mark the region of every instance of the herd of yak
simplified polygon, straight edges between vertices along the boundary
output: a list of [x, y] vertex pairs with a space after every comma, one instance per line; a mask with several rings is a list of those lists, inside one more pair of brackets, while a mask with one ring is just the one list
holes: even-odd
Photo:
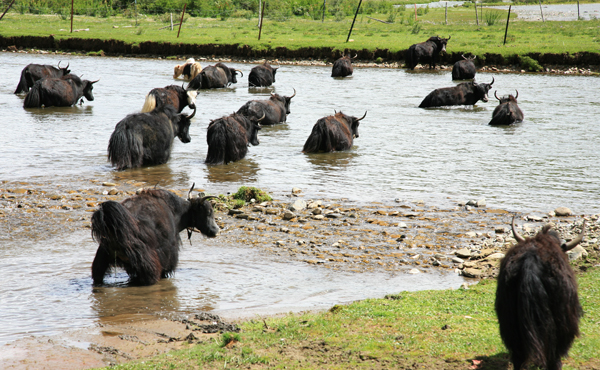
[[[532, 364], [551, 370], [562, 368], [561, 358], [565, 356], [579, 332], [578, 324], [583, 311], [578, 298], [576, 279], [565, 253], [583, 240], [585, 223], [579, 236], [567, 244], [551, 226], [546, 226], [533, 238], [524, 238], [516, 232], [513, 218], [512, 231], [517, 244], [511, 248], [501, 262], [495, 304], [502, 339], [509, 350], [515, 370]], [[121, 267], [126, 271], [132, 284], [149, 285], [171, 275], [177, 266], [181, 231], [187, 229], [189, 239], [194, 228], [210, 238], [216, 236], [219, 230], [215, 221], [210, 197], [190, 197], [193, 185], [186, 200], [163, 189], [146, 189], [120, 203], [112, 201], [103, 202], [92, 216], [92, 235], [99, 245], [92, 267], [93, 284], [102, 284], [109, 267]], [[141, 113], [130, 114], [117, 124], [108, 144], [108, 158], [118, 170], [167, 162], [175, 136], [185, 143], [190, 141], [189, 132], [190, 121], [196, 111], [195, 100], [200, 89], [225, 87], [237, 82], [237, 74], [243, 72], [220, 63], [204, 68], [192, 59], [175, 67], [174, 78], [182, 76], [189, 81], [187, 88], [174, 85], [153, 89], [148, 93]], [[244, 158], [249, 144], [258, 145], [257, 133], [261, 126], [283, 123], [290, 112], [290, 102], [296, 93], [294, 88], [294, 94], [288, 97], [272, 93], [268, 100], [253, 100], [246, 103], [235, 113], [210, 121], [207, 132], [208, 152], [206, 164], [224, 164]], [[27, 92], [24, 107], [57, 106], [71, 106], [83, 97], [93, 101], [92, 88], [95, 81], [82, 80], [59, 63], [59, 67], [29, 64], [23, 71], [16, 93]], [[304, 146], [303, 152], [330, 152], [350, 149], [358, 131], [359, 122], [367, 115], [358, 118], [338, 112], [318, 120]], [[463, 82], [454, 87], [436, 89], [423, 100], [419, 107], [432, 107], [448, 105], [472, 105], [480, 100], [487, 101], [487, 94], [493, 83], [493, 78], [491, 83]], [[427, 63], [434, 69], [438, 54], [444, 51], [449, 38], [431, 37], [425, 42], [410, 46], [406, 56], [406, 64], [410, 68]], [[506, 125], [524, 119], [515, 97], [500, 98], [490, 125]], [[250, 86], [269, 86], [274, 83], [277, 69], [266, 63], [252, 68], [248, 78]], [[452, 79], [474, 79], [476, 71], [472, 58], [464, 58], [453, 67]], [[335, 62], [331, 77], [344, 77], [353, 74], [352, 57], [346, 55]], [[194, 111], [189, 115], [180, 113], [186, 106]]]

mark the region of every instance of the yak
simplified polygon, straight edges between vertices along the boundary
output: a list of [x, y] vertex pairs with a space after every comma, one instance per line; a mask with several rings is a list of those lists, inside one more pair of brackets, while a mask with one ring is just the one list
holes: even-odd
[[242, 106], [236, 113], [244, 115], [248, 117], [253, 117], [258, 118], [264, 115], [265, 117], [261, 124], [266, 125], [271, 125], [286, 122], [287, 116], [290, 112], [290, 105], [291, 99], [296, 95], [296, 91], [294, 88], [294, 94], [289, 97], [278, 95], [280, 94], [271, 93], [271, 97], [267, 100], [255, 100], [249, 101]]
[[249, 144], [259, 145], [259, 141], [257, 136], [258, 132], [261, 128], [260, 123], [264, 118], [264, 116], [258, 119], [254, 117], [248, 117], [234, 112], [233, 114], [211, 121], [208, 127], [207, 136], [208, 152], [205, 163], [212, 165], [225, 164], [243, 159], [246, 156]]
[[568, 243], [561, 239], [560, 235], [549, 225], [544, 226], [538, 234], [531, 238], [524, 238], [516, 232], [513, 217], [512, 224], [512, 231], [517, 244], [510, 249], [501, 261], [496, 292], [495, 308], [499, 323], [500, 335], [509, 352], [515, 370], [521, 370], [528, 363], [550, 370], [562, 369], [561, 357], [566, 356], [575, 338], [579, 333], [578, 322], [583, 313], [578, 297], [576, 279], [565, 252], [573, 248], [582, 241], [585, 230], [585, 221], [580, 235]]
[[174, 138], [178, 137], [184, 144], [191, 141], [189, 134], [190, 119], [197, 113], [195, 108], [191, 115], [180, 114], [170, 105], [157, 106], [152, 112], [131, 114], [127, 116], [117, 124], [110, 138], [108, 148], [108, 158], [117, 170], [166, 163], [169, 159]]
[[453, 87], [440, 88], [433, 91], [427, 95], [419, 105], [420, 108], [434, 107], [456, 105], [474, 105], [480, 100], [487, 102], [488, 98], [487, 94], [494, 82], [494, 77], [491, 83], [481, 83], [479, 84], [473, 81], [461, 83]]
[[517, 103], [518, 91], [516, 91], [516, 96], [510, 95], [508, 97], [498, 98], [495, 90], [494, 95], [499, 102], [499, 105], [495, 108], [493, 112], [491, 122], [490, 120], [489, 125], [509, 125], [516, 122], [520, 122], [524, 119], [524, 115]]
[[406, 56], [406, 63], [407, 67], [414, 70], [418, 63], [422, 63], [420, 64], [428, 63], [431, 70], [435, 68], [437, 58], [440, 53], [446, 51], [446, 46], [451, 37], [445, 39], [438, 36], [434, 36], [429, 38], [427, 41], [411, 45], [407, 51]]
[[324, 117], [318, 120], [314, 126], [311, 133], [305, 143], [302, 151], [305, 153], [328, 152], [348, 150], [353, 146], [353, 139], [359, 137], [358, 128], [360, 121], [366, 117], [367, 112], [360, 118], [349, 116], [341, 112], [336, 112], [335, 115]]
[[458, 61], [453, 65], [452, 72], [452, 80], [461, 80], [474, 79], [476, 74], [476, 67], [474, 63], [476, 56], [473, 56], [468, 58], [463, 55], [460, 56], [464, 59]]
[[191, 109], [196, 109], [195, 103], [197, 95], [197, 91], [188, 91], [182, 87], [184, 86], [170, 85], [163, 88], [156, 88], [151, 90], [146, 97], [142, 110], [143, 113], [152, 111], [157, 106], [157, 100], [161, 100], [158, 104], [163, 105], [169, 104], [175, 108], [178, 113], [181, 113], [183, 109], [187, 106]]
[[352, 61], [356, 56], [352, 58], [348, 54], [336, 60], [333, 65], [332, 70], [331, 77], [345, 77], [349, 76], [353, 74], [353, 70]]
[[188, 240], [194, 227], [207, 237], [215, 237], [219, 230], [214, 218], [213, 208], [208, 200], [214, 196], [199, 197], [184, 199], [167, 190], [159, 189], [144, 189], [134, 196], [120, 202], [110, 201], [103, 202], [92, 215], [91, 224], [93, 239], [98, 242], [99, 246], [92, 264], [92, 277], [94, 285], [103, 285], [105, 275], [110, 267], [123, 267], [128, 274], [132, 285], [153, 285], [160, 279], [171, 276], [177, 267], [181, 240], [179, 233], [188, 228]]
[[192, 58], [190, 58], [182, 65], [175, 65], [174, 70], [173, 78], [176, 79], [183, 74], [183, 78], [188, 81], [196, 77], [202, 70], [201, 63], [197, 62]]
[[275, 81], [275, 75], [279, 67], [274, 68], [269, 64], [266, 61], [261, 65], [256, 66], [251, 69], [248, 79], [250, 87], [267, 87], [272, 85]]
[[24, 108], [29, 108], [57, 106], [61, 107], [75, 105], [80, 99], [83, 104], [83, 96], [89, 101], [94, 101], [93, 91], [93, 85], [100, 80], [92, 81], [82, 80], [77, 76], [72, 74], [68, 74], [60, 78], [49, 77], [36, 81], [25, 97], [24, 102]]
[[186, 88], [188, 90], [195, 90], [227, 87], [233, 83], [237, 83], [237, 73], [239, 72], [241, 77], [243, 77], [243, 73], [237, 69], [228, 67], [222, 63], [218, 63], [213, 66], [209, 66], [203, 69], [197, 76], [192, 79]]
[[22, 70], [19, 83], [14, 93], [17, 94], [24, 92], [29, 92], [30, 88], [35, 84], [35, 82], [44, 78], [51, 77], [59, 78], [69, 74], [69, 63], [66, 67], [60, 68], [60, 60], [57, 67], [49, 65], [29, 64]]

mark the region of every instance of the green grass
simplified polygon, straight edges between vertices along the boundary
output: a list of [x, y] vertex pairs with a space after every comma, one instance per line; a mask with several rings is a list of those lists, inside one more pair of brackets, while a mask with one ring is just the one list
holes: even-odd
[[[47, 36], [51, 34], [56, 38], [82, 38], [115, 39], [134, 44], [146, 41], [203, 44], [215, 43], [248, 45], [259, 50], [283, 47], [290, 49], [330, 47], [341, 50], [348, 48], [358, 50], [388, 49], [393, 52], [406, 49], [412, 44], [422, 41], [432, 35], [453, 36], [448, 45], [448, 52], [470, 52], [474, 54], [493, 53], [507, 56], [516, 54], [539, 53], [553, 53], [600, 52], [599, 35], [600, 20], [564, 22], [524, 22], [515, 17], [510, 23], [506, 46], [503, 42], [507, 13], [503, 10], [498, 20], [492, 26], [484, 25], [476, 26], [472, 9], [459, 7], [448, 9], [449, 25], [445, 25], [444, 9], [433, 9], [414, 20], [414, 12], [409, 10], [399, 12], [395, 15], [393, 24], [386, 24], [369, 19], [366, 15], [358, 15], [351, 38], [353, 42], [345, 43], [352, 18], [348, 17], [339, 22], [330, 17], [324, 22], [298, 17], [293, 17], [284, 22], [265, 20], [261, 40], [258, 39], [257, 19], [232, 18], [222, 21], [218, 19], [189, 17], [182, 27], [181, 34], [177, 39], [177, 27], [172, 31], [160, 28], [167, 25], [163, 16], [140, 16], [137, 28], [135, 19], [120, 16], [104, 18], [77, 16], [74, 21], [74, 29], [90, 29], [86, 31], [70, 33], [70, 20], [54, 15], [23, 15], [10, 11], [0, 23], [0, 34], [4, 36]], [[371, 14], [372, 17], [384, 20], [390, 17], [385, 14]]]
[[[140, 362], [134, 362], [114, 367], [114, 369], [193, 369], [224, 369], [247, 368], [292, 369], [405, 368], [468, 369], [474, 360], [483, 362], [478, 369], [507, 369], [508, 354], [499, 336], [498, 325], [494, 310], [495, 281], [487, 280], [467, 289], [436, 291], [405, 292], [382, 299], [369, 299], [346, 305], [337, 305], [323, 313], [309, 313], [262, 320], [252, 320], [242, 324], [237, 344], [230, 348], [224, 348], [222, 343], [231, 341], [230, 336], [193, 346], [187, 349]], [[570, 352], [570, 357], [563, 361], [565, 369], [599, 368], [598, 352], [600, 348], [600, 268], [596, 267], [579, 276], [580, 298], [585, 314], [580, 324], [581, 337], [577, 338]]]

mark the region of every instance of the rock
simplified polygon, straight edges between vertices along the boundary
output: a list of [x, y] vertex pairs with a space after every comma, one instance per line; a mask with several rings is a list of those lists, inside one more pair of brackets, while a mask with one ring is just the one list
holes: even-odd
[[410, 271], [407, 273], [413, 274], [417, 274], [421, 273], [421, 271], [415, 268], [415, 269], [408, 270]]
[[460, 264], [464, 263], [464, 260], [458, 257], [452, 257], [451, 261], [455, 263]]
[[292, 212], [288, 210], [284, 212], [283, 217], [284, 220], [290, 220], [296, 217], [296, 215]]
[[322, 209], [320, 208], [316, 208], [312, 210], [312, 214], [317, 215], [323, 214], [322, 213]]
[[322, 215], [315, 215], [311, 217], [314, 219], [317, 220], [322, 220], [326, 217]]
[[297, 200], [289, 206], [289, 209], [292, 211], [296, 212], [304, 210], [307, 206], [306, 202], [304, 200], [300, 199]]
[[587, 257], [588, 253], [582, 246], [578, 245], [572, 249], [567, 252], [570, 261], [578, 260], [579, 258], [583, 257]]
[[278, 246], [284, 246], [285, 244], [285, 242], [280, 240], [279, 240], [275, 242], [275, 245]]
[[495, 229], [495, 233], [498, 234], [502, 234], [507, 233], [510, 229], [507, 227], [496, 227]]
[[457, 250], [455, 253], [456, 256], [460, 258], [467, 258], [471, 257], [472, 254], [470, 250], [466, 248], [464, 248]]
[[477, 202], [473, 200], [469, 200], [466, 204], [468, 206], [476, 206]]
[[478, 207], [486, 207], [486, 202], [485, 198], [483, 198], [478, 200], [477, 199], [475, 206]]
[[497, 252], [499, 253], [494, 253], [486, 257], [486, 259], [491, 260], [497, 260], [501, 259], [505, 257], [505, 254], [503, 253]]
[[110, 195], [115, 195], [119, 194], [119, 190], [115, 188], [111, 188], [108, 193]]
[[248, 214], [240, 213], [242, 214], [237, 214], [233, 217], [240, 219], [249, 219], [249, 215]]
[[325, 216], [328, 218], [335, 218], [335, 219], [343, 217], [342, 216], [342, 215], [338, 213], [329, 213]]
[[289, 229], [285, 227], [281, 227], [279, 231], [281, 232], [288, 233], [291, 231]]
[[302, 190], [300, 188], [294, 187], [292, 189], [292, 194], [298, 194], [302, 192]]
[[404, 229], [408, 228], [407, 224], [403, 222], [399, 222], [401, 223], [398, 223], [398, 228]]
[[109, 187], [114, 187], [117, 185], [114, 183], [108, 182], [104, 182], [103, 181], [102, 186]]
[[525, 217], [526, 220], [536, 222], [542, 222], [543, 220], [543, 218], [539, 216], [531, 215], [529, 215]]
[[473, 278], [480, 278], [482, 274], [482, 271], [478, 269], [472, 268], [466, 268], [462, 271], [462, 275], [466, 277]]
[[265, 213], [269, 215], [275, 215], [279, 214], [279, 210], [275, 208], [270, 208], [266, 209]]
[[229, 209], [228, 214], [229, 215], [233, 216], [236, 215], [244, 213], [242, 210], [236, 209]]
[[466, 236], [470, 238], [474, 238], [478, 236], [476, 232], [468, 232], [464, 234], [466, 235]]
[[565, 207], [559, 207], [554, 210], [555, 215], [560, 217], [569, 216], [573, 215], [573, 213], [569, 208]]
[[321, 206], [322, 202], [319, 199], [318, 201], [314, 201], [310, 202], [307, 206], [307, 208], [311, 209], [315, 209]]

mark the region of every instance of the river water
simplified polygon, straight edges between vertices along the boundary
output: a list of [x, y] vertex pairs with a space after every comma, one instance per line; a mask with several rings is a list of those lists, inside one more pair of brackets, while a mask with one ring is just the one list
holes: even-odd
[[[495, 99], [469, 107], [417, 109], [422, 98], [435, 88], [453, 85], [449, 71], [411, 72], [400, 69], [355, 68], [355, 77], [332, 80], [329, 67], [281, 66], [273, 89], [249, 89], [246, 77], [252, 65], [229, 63], [246, 74], [238, 84], [226, 89], [199, 92], [198, 111], [190, 129], [192, 141], [186, 145], [175, 139], [171, 160], [164, 165], [116, 173], [106, 160], [106, 147], [115, 125], [126, 115], [140, 110], [147, 91], [171, 84], [174, 61], [160, 60], [0, 53], [0, 181], [8, 188], [20, 182], [67, 186], [76, 189], [89, 187], [91, 180], [109, 181], [138, 180], [165, 187], [186, 188], [193, 182], [213, 194], [235, 192], [240, 185], [258, 186], [280, 197], [299, 186], [307, 198], [346, 198], [356, 202], [392, 202], [397, 198], [408, 200], [420, 199], [441, 207], [453, 207], [457, 201], [485, 198], [489, 207], [520, 211], [547, 212], [564, 205], [579, 214], [600, 213], [600, 131], [597, 126], [600, 109], [598, 77], [527, 74], [478, 73], [479, 82], [494, 81], [500, 95], [519, 91], [519, 104], [525, 115], [525, 122], [509, 127], [488, 127]], [[462, 280], [455, 275], [336, 272], [299, 263], [273, 260], [240, 245], [220, 246], [218, 238], [202, 241], [202, 248], [186, 248], [175, 276], [152, 287], [136, 288], [127, 287], [92, 288], [89, 270], [97, 246], [87, 231], [70, 232], [36, 240], [21, 240], [3, 229], [0, 250], [0, 269], [4, 278], [0, 291], [0, 344], [31, 334], [55, 334], [67, 329], [88, 326], [110, 317], [143, 318], [158, 312], [212, 311], [233, 316], [313, 308], [405, 290], [457, 287]], [[289, 96], [296, 89], [287, 123], [261, 129], [259, 146], [251, 147], [245, 160], [224, 166], [205, 166], [206, 130], [209, 120], [234, 112], [249, 99], [267, 98], [272, 91]], [[73, 73], [98, 82], [94, 89], [95, 101], [71, 108], [22, 109], [23, 96], [13, 95], [22, 68], [29, 63], [54, 64], [69, 62]], [[316, 120], [336, 110], [360, 117], [367, 111], [353, 149], [343, 153], [305, 155], [300, 151]]]

